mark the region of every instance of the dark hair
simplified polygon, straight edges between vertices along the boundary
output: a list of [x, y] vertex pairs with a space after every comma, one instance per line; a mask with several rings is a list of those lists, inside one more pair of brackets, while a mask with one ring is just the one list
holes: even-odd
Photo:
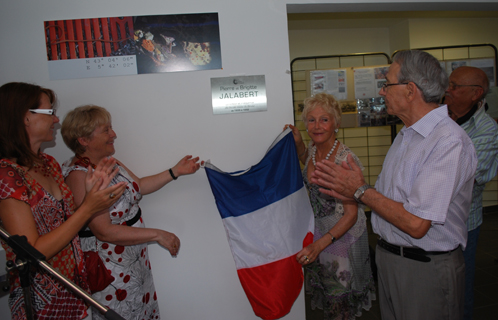
[[447, 88], [449, 83], [446, 71], [442, 68], [440, 62], [433, 56], [426, 52], [417, 50], [408, 50], [406, 51], [402, 51], [396, 54], [393, 60], [400, 65], [398, 80], [399, 83], [408, 82], [414, 82], [422, 92], [423, 98], [426, 103], [439, 103]]
[[28, 134], [25, 127], [24, 118], [29, 109], [38, 109], [40, 105], [40, 100], [43, 93], [47, 94], [52, 105], [56, 100], [56, 95], [52, 90], [31, 84], [19, 82], [7, 83], [0, 87], [0, 158], [16, 159], [18, 165], [30, 167], [38, 160], [38, 155], [31, 150], [31, 146]]

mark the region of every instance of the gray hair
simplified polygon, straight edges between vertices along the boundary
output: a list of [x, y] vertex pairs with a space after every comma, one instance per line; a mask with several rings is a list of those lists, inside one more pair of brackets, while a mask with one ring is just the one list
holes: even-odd
[[441, 66], [439, 61], [433, 56], [423, 51], [415, 50], [409, 50], [405, 51], [401, 51], [395, 55], [393, 61], [399, 64], [400, 68], [398, 76], [398, 83], [409, 82], [414, 82], [422, 92], [423, 98], [426, 103], [439, 103], [447, 88], [449, 83], [448, 76], [446, 72]]

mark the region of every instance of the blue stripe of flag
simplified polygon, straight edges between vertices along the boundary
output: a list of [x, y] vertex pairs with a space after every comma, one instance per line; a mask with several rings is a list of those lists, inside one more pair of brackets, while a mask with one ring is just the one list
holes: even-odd
[[222, 218], [233, 217], [240, 216], [258, 210], [282, 199], [295, 192], [303, 187], [303, 183], [301, 171], [292, 132], [290, 130], [281, 134], [285, 136], [267, 152], [263, 159], [256, 165], [251, 167], [247, 172], [236, 176], [237, 172], [231, 173], [222, 172], [205, 167], [206, 173], [219, 211]]

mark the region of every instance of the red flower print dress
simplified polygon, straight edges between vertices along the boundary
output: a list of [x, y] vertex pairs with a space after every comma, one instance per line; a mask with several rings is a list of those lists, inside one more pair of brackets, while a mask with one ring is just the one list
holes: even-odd
[[[40, 155], [44, 162], [44, 165], [49, 167], [53, 177], [59, 185], [63, 199], [59, 201], [50, 194], [20, 166], [7, 159], [0, 160], [0, 201], [11, 198], [27, 203], [31, 209], [39, 235], [43, 235], [59, 227], [73, 213], [73, 196], [68, 187], [64, 182], [60, 166], [53, 157], [42, 153]], [[87, 316], [85, 303], [70, 292], [54, 278], [43, 272], [37, 272], [34, 268], [31, 274], [31, 297], [35, 319], [43, 320], [48, 319], [81, 319]], [[66, 247], [47, 262], [63, 275], [84, 289], [88, 291], [88, 286], [86, 282], [86, 272], [83, 260], [83, 255], [77, 235]], [[26, 319], [24, 298], [17, 271], [13, 271], [10, 278], [10, 290], [9, 303], [12, 319]], [[7, 260], [15, 260], [15, 255], [11, 248], [2, 241], [2, 245], [6, 252]]]
[[[96, 251], [115, 280], [104, 290], [93, 294], [93, 298], [112, 309], [126, 319], [160, 319], [158, 303], [154, 285], [148, 253], [147, 243], [129, 246], [123, 246], [101, 241], [94, 236], [80, 238], [83, 251]], [[142, 197], [138, 185], [131, 177], [123, 167], [119, 166], [119, 172], [113, 180], [111, 186], [124, 180], [127, 184], [126, 190], [119, 200], [109, 209], [112, 224], [128, 225], [136, 228], [145, 228], [142, 218], [138, 218], [140, 209], [138, 204]], [[63, 163], [63, 173], [66, 178], [72, 170], [88, 171], [86, 167], [78, 165], [70, 166], [71, 159]], [[94, 319], [104, 319], [95, 308], [92, 312]]]

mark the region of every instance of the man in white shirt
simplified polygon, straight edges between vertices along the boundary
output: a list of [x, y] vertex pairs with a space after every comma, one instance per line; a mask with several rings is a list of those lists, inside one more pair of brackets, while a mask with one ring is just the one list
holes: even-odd
[[449, 117], [446, 106], [438, 106], [448, 84], [448, 77], [436, 58], [427, 53], [415, 50], [398, 52], [386, 76], [386, 82], [379, 94], [385, 98], [387, 112], [400, 118], [405, 125], [397, 136], [386, 157], [374, 189], [366, 183], [360, 170], [350, 159], [340, 167], [329, 161], [318, 163], [311, 182], [324, 186], [321, 192], [346, 200], [356, 200], [372, 208], [372, 224], [374, 232], [380, 236], [376, 251], [381, 312], [383, 320], [398, 319], [461, 319], [463, 315], [464, 279], [464, 260], [461, 248], [465, 248], [467, 240], [466, 222], [468, 218], [477, 159], [472, 142], [464, 131]]

